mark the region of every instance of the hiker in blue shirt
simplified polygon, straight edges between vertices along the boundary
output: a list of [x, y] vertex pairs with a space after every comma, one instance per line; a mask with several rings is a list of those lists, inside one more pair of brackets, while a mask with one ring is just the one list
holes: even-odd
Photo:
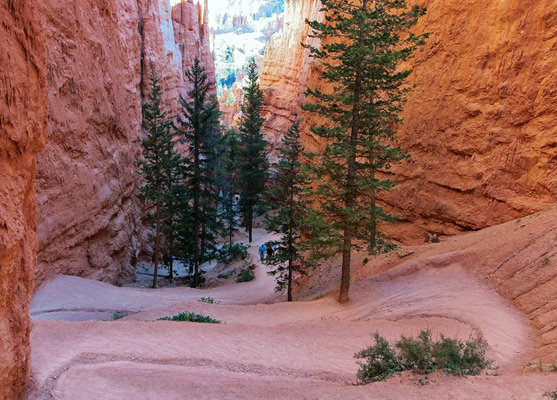
[[262, 243], [260, 247], [259, 248], [259, 252], [260, 258], [262, 261], [265, 257], [266, 246], [263, 244]]

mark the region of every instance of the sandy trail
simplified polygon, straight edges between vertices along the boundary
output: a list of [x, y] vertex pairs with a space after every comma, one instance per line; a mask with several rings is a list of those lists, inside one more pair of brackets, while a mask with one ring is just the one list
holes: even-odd
[[248, 249], [248, 253], [256, 266], [255, 275], [257, 279], [245, 283], [219, 287], [206, 290], [181, 287], [177, 288], [143, 289], [124, 287], [118, 289], [118, 294], [114, 295], [114, 286], [103, 282], [86, 280], [86, 288], [82, 278], [71, 276], [60, 275], [39, 289], [32, 298], [30, 312], [34, 320], [47, 320], [51, 319], [73, 321], [94, 320], [110, 320], [115, 312], [133, 313], [150, 310], [172, 305], [187, 300], [196, 301], [203, 297], [212, 297], [216, 299], [222, 304], [249, 304], [270, 303], [279, 301], [284, 297], [284, 293], [274, 293], [275, 283], [274, 278], [266, 273], [266, 266], [259, 261], [258, 249], [259, 245], [275, 238], [273, 234], [265, 234], [264, 229], [254, 229], [255, 239]]
[[[288, 303], [275, 301], [284, 298], [274, 292], [274, 281], [257, 261], [257, 246], [270, 238], [264, 235], [257, 239], [250, 251], [258, 265], [255, 281], [205, 290], [174, 288], [153, 290], [122, 288], [80, 278], [60, 276], [39, 290], [33, 300], [31, 311], [35, 319], [32, 334], [32, 355], [33, 375], [29, 398], [52, 399], [242, 399], [246, 398], [301, 399], [375, 398], [380, 399], [511, 399], [540, 399], [544, 391], [557, 388], [557, 374], [522, 375], [520, 371], [532, 348], [532, 333], [525, 317], [504, 300], [456, 263], [403, 273], [388, 273], [356, 282], [351, 289], [351, 301], [344, 305], [338, 304], [332, 295], [313, 301]], [[439, 373], [421, 382], [410, 374], [368, 386], [354, 386], [357, 367], [352, 355], [372, 342], [371, 333], [378, 332], [392, 341], [403, 335], [413, 335], [426, 328], [438, 334], [467, 339], [472, 332], [481, 332], [490, 344], [489, 356], [498, 366], [497, 376], [455, 378]], [[221, 320], [222, 324], [179, 323], [153, 320], [183, 311], [197, 312]], [[59, 319], [78, 320], [123, 310], [138, 312], [121, 320], [110, 322], [99, 321], [67, 322]], [[221, 304], [199, 303], [198, 298], [211, 296]], [[44, 322], [38, 319], [58, 319]]]

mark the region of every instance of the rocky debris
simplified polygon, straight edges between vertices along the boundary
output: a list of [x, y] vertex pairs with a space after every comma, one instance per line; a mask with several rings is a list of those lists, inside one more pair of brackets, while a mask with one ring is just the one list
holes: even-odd
[[3, 46], [0, 55], [0, 250], [0, 399], [19, 399], [22, 394], [29, 376], [30, 360], [30, 332], [29, 303], [34, 285], [34, 271], [38, 245], [36, 228], [35, 157], [43, 148], [46, 137], [47, 107], [47, 93], [45, 64], [46, 52], [41, 18], [37, 13], [37, 2], [33, 0], [15, 0], [0, 3], [0, 40]]

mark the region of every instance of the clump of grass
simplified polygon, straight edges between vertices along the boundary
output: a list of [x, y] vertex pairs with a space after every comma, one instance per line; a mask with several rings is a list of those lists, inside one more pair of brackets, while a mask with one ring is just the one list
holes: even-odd
[[473, 337], [464, 342], [459, 340], [447, 338], [441, 335], [439, 341], [432, 341], [430, 330], [422, 330], [417, 338], [403, 337], [393, 346], [376, 332], [374, 336], [375, 344], [355, 354], [355, 359], [363, 359], [365, 362], [359, 362], [360, 368], [357, 374], [359, 381], [365, 384], [382, 380], [398, 372], [409, 370], [426, 374], [435, 370], [442, 370], [453, 375], [476, 375], [485, 369], [491, 367], [491, 361], [486, 358], [487, 342], [480, 336]]
[[121, 313], [115, 312], [117, 313], [113, 313], [113, 320], [117, 320], [128, 316], [130, 314], [126, 313]]
[[216, 300], [211, 297], [206, 297], [208, 298], [203, 297], [198, 300], [198, 301], [204, 303], [213, 304], [217, 304], [221, 303], [218, 301], [214, 301]]
[[220, 321], [212, 318], [208, 316], [204, 316], [202, 315], [189, 312], [184, 312], [171, 317], [166, 317], [160, 318], [157, 320], [178, 321], [184, 321], [204, 323], [220, 323]]
[[237, 283], [252, 281], [254, 278], [255, 280], [255, 275], [253, 271], [249, 268], [245, 268], [240, 271], [236, 280]]
[[553, 391], [547, 390], [549, 391], [544, 392], [543, 396], [546, 397], [547, 397], [553, 400], [557, 400], [557, 390], [551, 390]]

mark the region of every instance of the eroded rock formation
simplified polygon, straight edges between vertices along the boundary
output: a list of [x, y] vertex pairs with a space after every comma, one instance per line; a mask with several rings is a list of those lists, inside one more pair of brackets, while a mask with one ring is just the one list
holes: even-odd
[[0, 399], [20, 399], [29, 375], [30, 358], [29, 337], [30, 331], [29, 302], [33, 290], [36, 253], [38, 246], [36, 230], [35, 161], [35, 156], [42, 150], [46, 136], [47, 101], [44, 36], [40, 19], [37, 14], [35, 0], [13, 0], [0, 3], [0, 40], [3, 46], [0, 55], [0, 145]]
[[[208, 0], [205, 0], [203, 4], [199, 3], [194, 3], [191, 0], [179, 3], [172, 8], [172, 17], [176, 42], [182, 53], [182, 69], [184, 72], [192, 66], [195, 56], [199, 57], [201, 64], [205, 67], [208, 78], [208, 82], [212, 85], [212, 95], [216, 95], [216, 90], [215, 83], [216, 81], [214, 59], [210, 44], [210, 32], [208, 20]], [[190, 89], [189, 84], [186, 79], [186, 89]]]
[[[418, 86], [409, 96], [398, 138], [403, 149], [413, 157], [390, 172], [400, 185], [383, 199], [391, 210], [403, 216], [401, 223], [391, 233], [397, 239], [408, 242], [423, 240], [429, 232], [451, 234], [464, 230], [474, 230], [506, 221], [545, 208], [557, 200], [557, 101], [556, 90], [557, 60], [555, 53], [557, 42], [557, 20], [553, 11], [557, 8], [557, 0], [545, 0], [534, 5], [518, 1], [489, 1], [467, 0], [456, 3], [448, 0], [421, 0], [410, 2], [424, 5], [430, 10], [415, 29], [432, 33], [423, 52], [419, 52], [411, 63], [414, 70], [410, 83]], [[319, 84], [320, 70], [301, 48], [300, 42], [308, 42], [305, 18], [316, 19], [319, 15], [319, 0], [286, 0], [284, 33], [271, 39], [265, 55], [261, 83], [266, 92], [267, 114], [266, 131], [275, 137], [275, 144], [296, 117], [305, 117], [304, 141], [308, 150], [322, 148], [322, 141], [308, 133], [308, 125], [321, 122], [318, 116], [301, 113], [298, 105], [305, 100], [302, 94], [306, 87]]]
[[109, 0], [103, 1], [89, 0], [68, 4], [47, 0], [40, 3], [40, 11], [45, 16], [48, 48], [49, 136], [45, 151], [38, 159], [37, 181], [38, 185], [40, 250], [37, 271], [38, 284], [59, 273], [90, 277], [116, 283], [129, 276], [144, 239], [141, 228], [143, 211], [135, 196], [138, 183], [137, 157], [140, 153], [141, 103], [148, 90], [149, 75], [152, 64], [165, 90], [165, 106], [172, 118], [178, 110], [178, 95], [184, 93], [184, 72], [198, 55], [207, 64], [209, 73], [214, 72], [203, 8], [192, 0], [185, 1], [172, 8], [167, 0]]
[[[303, 48], [302, 43], [317, 46], [318, 42], [314, 39], [308, 37], [309, 28], [304, 19], [317, 20], [323, 20], [320, 11], [320, 2], [316, 0], [285, 0], [285, 13], [283, 30], [271, 38], [267, 45], [261, 69], [260, 85], [265, 94], [265, 103], [263, 115], [266, 119], [263, 129], [274, 150], [280, 146], [282, 136], [296, 119], [303, 117], [300, 105], [305, 102], [304, 92], [307, 87], [312, 71], [315, 67], [315, 63], [308, 57], [309, 51]], [[314, 145], [314, 149], [322, 145], [317, 141]], [[307, 143], [309, 138], [306, 134], [303, 140]]]
[[414, 72], [409, 82], [418, 86], [410, 95], [404, 115], [404, 126], [399, 135], [400, 143], [413, 158], [394, 170], [396, 180], [402, 182], [386, 200], [398, 211], [409, 217], [409, 224], [440, 233], [452, 233], [457, 230], [480, 229], [540, 210], [557, 201], [557, 98], [556, 93], [557, 59], [554, 52], [557, 47], [557, 20], [553, 11], [557, 6], [557, 1], [551, 0], [528, 5], [519, 1], [494, 1], [482, 2], [471, 0], [457, 3], [446, 1], [423, 1], [429, 10], [416, 30], [432, 32], [424, 52], [418, 54], [413, 62]]

